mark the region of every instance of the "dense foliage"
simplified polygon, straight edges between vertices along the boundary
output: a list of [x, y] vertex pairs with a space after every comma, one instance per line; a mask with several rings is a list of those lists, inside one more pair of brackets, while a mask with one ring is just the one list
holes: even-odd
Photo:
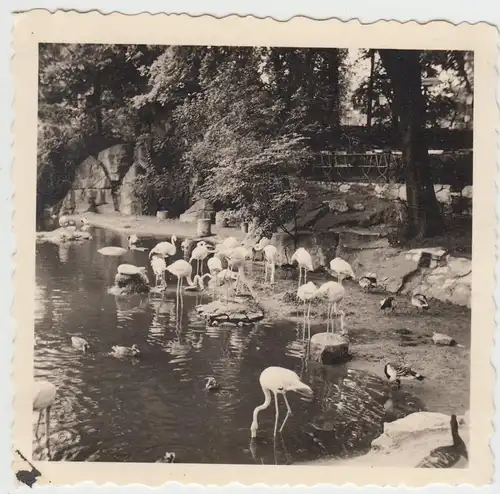
[[[119, 45], [78, 45], [44, 44], [40, 46], [40, 60], [37, 205], [39, 214], [45, 206], [56, 206], [69, 190], [77, 165], [90, 155], [97, 157], [101, 150], [115, 143], [126, 143], [142, 149], [140, 155], [145, 157], [141, 173], [135, 180], [135, 193], [147, 214], [165, 208], [175, 215], [180, 214], [197, 198], [208, 199], [219, 209], [236, 210], [243, 220], [256, 219], [262, 232], [270, 232], [290, 223], [307, 196], [298, 178], [310, 162], [313, 152], [326, 148], [342, 136], [341, 122], [344, 111], [351, 102], [346, 99], [350, 76], [346, 50], [324, 49]], [[401, 117], [394, 105], [394, 85], [379, 57], [371, 57], [377, 62], [370, 80], [362, 80], [354, 94], [353, 105], [365, 111], [368, 100], [372, 101], [370, 110], [374, 123], [399, 125]], [[420, 74], [430, 77], [445, 69], [450, 70], [465, 81], [467, 91], [473, 86], [463, 56], [452, 51], [420, 54]], [[443, 93], [426, 99], [427, 120], [434, 122], [450, 117], [456, 95]], [[379, 94], [386, 98], [387, 105], [377, 104]]]

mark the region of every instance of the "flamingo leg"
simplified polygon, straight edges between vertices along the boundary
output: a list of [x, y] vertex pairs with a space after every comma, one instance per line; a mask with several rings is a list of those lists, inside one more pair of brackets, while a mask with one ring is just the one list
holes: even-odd
[[264, 284], [266, 284], [267, 280], [268, 266], [266, 262], [264, 265]]
[[276, 267], [274, 263], [271, 266], [271, 277], [272, 279], [271, 284], [274, 284], [275, 282], [275, 273]]
[[309, 301], [308, 311], [307, 315], [308, 329], [308, 341], [310, 341], [310, 315], [311, 305], [311, 301]]
[[300, 288], [301, 284], [302, 274], [302, 269], [300, 265], [299, 266], [299, 278], [298, 285]]
[[308, 283], [307, 282], [307, 268], [304, 268], [304, 284]]
[[275, 405], [275, 420], [274, 433], [274, 437], [276, 437], [277, 431], [278, 422], [279, 418], [279, 411], [278, 398], [276, 393], [274, 393]]
[[42, 414], [43, 410], [40, 410], [39, 415], [35, 432], [35, 437], [38, 438], [38, 436], [39, 428], [42, 416]]
[[51, 407], [49, 405], [45, 410], [45, 435], [46, 437], [45, 440], [47, 446], [49, 439], [49, 431], [50, 425], [49, 427], [50, 419], [50, 411]]
[[279, 431], [281, 433], [285, 425], [285, 424], [289, 417], [290, 416], [292, 415], [292, 411], [286, 396], [286, 394], [283, 394], [284, 399], [287, 407], [287, 413]]

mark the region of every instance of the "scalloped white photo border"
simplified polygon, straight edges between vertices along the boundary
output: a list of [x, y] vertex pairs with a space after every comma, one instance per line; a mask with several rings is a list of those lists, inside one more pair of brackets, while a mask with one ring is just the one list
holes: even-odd
[[[474, 148], [475, 154], [474, 159], [476, 163], [482, 156], [487, 156], [487, 153], [493, 150], [495, 153], [495, 140], [498, 137], [494, 135], [490, 136], [490, 134], [488, 131], [491, 124], [491, 132], [493, 132], [494, 125], [498, 123], [498, 108], [495, 104], [493, 109], [491, 107], [492, 101], [490, 97], [489, 102], [490, 107], [488, 108], [481, 103], [481, 100], [483, 97], [479, 92], [477, 88], [483, 89], [486, 92], [488, 92], [488, 86], [482, 86], [480, 82], [476, 78], [476, 90], [475, 111], [477, 111], [475, 114], [475, 119]], [[328, 477], [329, 478], [324, 478], [323, 475], [318, 475], [318, 467], [291, 467], [286, 467], [286, 481], [288, 484], [292, 483], [296, 485], [299, 485], [303, 483], [308, 483], [304, 478], [310, 477], [314, 478], [314, 482], [330, 482], [338, 484], [339, 481], [344, 481], [349, 480], [349, 476], [352, 479], [358, 479], [360, 474], [359, 470], [355, 477], [350, 475], [344, 479], [342, 469], [336, 467], [331, 469], [332, 471]], [[481, 216], [480, 223], [479, 222], [480, 227], [477, 227], [478, 223], [476, 219], [476, 212], [474, 217], [475, 225], [475, 229], [477, 233], [478, 229], [481, 236], [479, 239], [474, 233], [474, 242], [476, 245], [479, 240], [483, 244], [492, 239], [492, 237], [488, 237], [489, 229], [493, 230], [493, 225], [495, 221], [492, 216], [488, 215], [487, 209], [489, 207], [493, 208], [493, 200], [495, 200], [496, 191], [492, 194], [485, 194], [483, 198], [484, 202], [482, 200], [478, 201], [474, 198], [474, 211], [477, 211], [478, 206], [480, 212], [484, 212], [485, 214]], [[25, 220], [29, 222], [30, 221], [29, 214], [30, 209], [26, 208], [27, 211], [22, 212], [23, 219], [23, 227], [22, 232], [16, 233], [16, 247], [18, 252], [18, 256], [16, 259], [28, 260], [28, 262], [23, 262], [23, 268], [27, 268], [24, 272], [21, 267], [19, 270], [22, 274], [20, 275], [18, 271], [15, 276], [19, 276], [29, 274], [29, 266], [33, 267], [34, 263], [34, 259], [29, 258], [30, 243], [30, 239], [29, 234], [33, 239], [34, 232], [34, 228], [30, 227], [35, 225], [28, 226], [27, 230], [24, 225], [26, 225]], [[217, 481], [217, 472], [214, 478], [214, 471], [210, 472], [209, 470], [219, 469], [216, 467], [221, 467], [227, 470], [239, 470], [238, 466], [231, 465], [230, 467], [221, 465], [205, 465], [201, 466], [197, 465], [189, 466], [185, 473], [179, 470], [175, 476], [176, 480], [184, 479], [188, 482], [190, 482], [193, 469], [205, 469], [208, 471], [202, 472], [202, 478], [195, 474], [192, 481], [200, 482], [204, 482], [205, 486], [207, 483], [214, 484], [214, 483], [221, 484], [227, 484], [228, 480], [241, 479], [241, 475], [239, 476], [235, 475], [234, 478], [231, 474], [232, 479], [224, 480], [221, 482]], [[480, 297], [480, 299], [487, 299], [489, 293], [489, 298], [492, 298], [491, 294], [493, 290], [493, 283], [492, 279], [490, 284], [488, 281], [488, 269], [491, 270], [492, 258], [490, 258], [490, 265], [484, 266], [486, 269], [481, 270], [481, 266], [474, 267], [473, 272], [474, 281], [474, 288], [473, 297], [475, 298]], [[311, 22], [310, 20], [302, 17], [303, 18], [293, 19], [287, 23], [277, 23], [269, 19], [265, 19], [264, 21], [259, 21], [260, 23], [264, 22], [268, 22], [273, 23], [273, 29], [274, 33], [270, 33], [271, 36], [268, 43], [257, 42], [253, 41], [249, 43], [241, 42], [241, 37], [242, 33], [241, 29], [236, 29], [238, 42], [223, 41], [228, 44], [265, 44], [284, 45], [283, 41], [276, 40], [274, 32], [278, 31], [282, 28], [277, 27], [286, 24], [289, 26], [295, 22], [300, 21], [299, 23], [305, 23], [304, 25]], [[261, 477], [266, 477], [266, 481], [271, 484], [274, 485], [278, 484], [283, 485], [284, 479], [282, 479], [283, 475], [281, 474], [277, 476], [273, 474], [268, 472], [271, 468], [275, 471], [283, 469], [276, 469], [276, 467], [264, 467], [265, 473], [260, 474], [259, 472], [263, 472], [262, 467], [258, 466], [259, 467], [243, 467], [243, 469], [248, 470], [253, 470], [257, 468], [254, 473], [250, 473], [249, 479], [251, 479], [250, 483], [256, 478], [260, 478], [261, 480], [265, 480]], [[334, 42], [334, 36], [329, 35], [328, 37], [324, 37], [319, 43], [315, 40], [312, 44], [302, 43], [299, 41], [297, 41], [297, 32], [300, 32], [301, 37], [303, 34], [308, 40], [311, 37], [309, 29], [300, 30], [300, 26], [296, 31], [294, 41], [291, 45], [298, 46], [337, 46], [341, 48], [342, 44]], [[446, 475], [442, 477], [437, 478], [432, 476], [424, 480], [424, 483], [439, 481], [449, 482], [454, 484], [463, 482], [467, 482], [468, 480], [461, 477], [460, 473], [455, 470], [451, 471], [445, 471], [454, 474], [446, 478]], [[485, 376], [489, 374], [484, 362], [480, 362], [477, 358], [474, 357], [474, 354], [478, 354], [477, 349], [476, 344], [473, 337], [473, 353], [471, 357], [473, 364], [472, 363], [473, 368], [485, 369], [483, 374], [481, 373], [483, 377], [479, 376], [479, 380], [477, 382], [485, 383]], [[415, 476], [415, 472], [411, 471], [414, 473], [408, 472], [406, 477], [402, 478], [395, 472], [390, 472], [391, 477], [389, 483], [393, 484], [393, 478], [397, 478], [396, 485], [402, 483], [408, 485], [415, 485], [414, 478], [407, 477], [410, 475]], [[29, 297], [32, 296], [32, 287], [23, 285], [23, 308], [29, 306], [32, 302]], [[150, 471], [149, 465], [140, 464], [142, 465], [137, 465], [143, 472], [140, 474], [146, 478], [151, 478], [152, 474], [154, 476], [153, 472], [154, 468]], [[498, 57], [498, 52], [497, 47], [493, 44], [498, 41], [498, 37], [493, 43], [492, 47], [493, 51], [488, 54], [488, 60], [493, 60], [493, 64], [495, 63]], [[480, 391], [472, 389], [471, 394], [471, 409], [474, 408], [474, 403], [481, 400]], [[33, 166], [33, 163], [30, 164], [29, 155], [24, 153], [24, 155], [16, 148], [16, 160], [18, 155], [22, 157], [18, 159], [24, 163], [28, 163], [28, 166]], [[385, 45], [379, 42], [378, 44], [366, 42], [357, 42], [356, 46], [380, 46], [395, 47], [392, 45]], [[462, 49], [471, 49], [463, 44], [464, 41], [463, 36], [459, 36], [460, 39], [455, 39], [457, 45], [453, 44], [453, 47], [457, 49], [461, 49], [460, 46], [465, 46]], [[301, 470], [301, 477], [305, 480], [301, 481], [299, 477], [295, 480], [295, 475], [291, 475], [291, 471], [297, 468]], [[422, 28], [422, 26], [417, 26], [415, 22], [403, 25], [406, 26], [405, 31], [405, 36], [407, 36], [411, 26]], [[255, 23], [258, 19], [253, 18], [242, 19], [241, 17], [233, 17], [231, 18], [239, 22], [239, 21], [243, 20], [246, 22], [250, 21]], [[120, 464], [101, 464], [105, 467], [106, 475], [112, 475], [112, 472], [110, 472], [110, 465], [116, 465], [120, 466]], [[26, 393], [19, 392], [17, 401], [23, 401], [22, 395], [31, 398], [30, 392]], [[395, 35], [394, 39], [398, 39], [398, 48], [410, 47], [401, 42], [401, 38]], [[163, 41], [163, 43], [170, 44], [178, 44], [189, 43], [189, 41], [184, 41], [184, 42], [172, 40], [173, 41]], [[24, 175], [23, 186], [29, 189], [34, 184], [28, 185], [27, 183], [30, 179]], [[119, 40], [106, 38], [104, 40], [100, 35], [98, 41], [107, 42], [116, 42]], [[87, 33], [85, 40], [86, 42], [92, 41], [90, 38], [96, 30]], [[481, 183], [481, 178], [476, 176], [476, 169], [474, 172], [474, 184]], [[367, 475], [363, 478], [366, 478], [363, 485], [372, 484], [370, 477], [370, 475]], [[427, 39], [423, 45], [418, 46], [419, 47], [424, 48], [431, 47], [428, 43], [430, 39]], [[447, 23], [443, 23], [442, 29], [440, 31], [445, 31], [451, 26]], [[488, 114], [486, 113], [491, 113], [492, 120], [485, 119], [483, 120], [483, 115]], [[23, 141], [23, 147], [25, 147], [28, 153], [28, 148], [32, 148], [31, 143], [29, 144]], [[475, 319], [473, 309], [473, 325], [475, 326], [477, 321], [481, 326], [481, 322], [479, 319]], [[84, 469], [89, 464], [82, 463], [77, 464], [80, 469]], [[38, 462], [37, 465], [38, 467], [38, 463], [46, 463], [46, 467], [50, 467], [44, 471], [47, 472], [51, 470], [51, 468], [48, 464], [50, 462]], [[19, 334], [25, 335], [29, 332], [21, 332], [18, 328], [18, 332], [15, 338], [19, 338]], [[474, 453], [474, 448], [472, 444], [471, 458], [473, 463]], [[359, 22], [355, 21], [350, 24], [360, 27]], [[23, 196], [23, 202], [25, 208], [27, 196]], [[469, 29], [474, 28], [474, 26], [466, 25], [461, 25]], [[214, 42], [210, 43], [205, 41], [198, 44], [217, 44]], [[482, 421], [491, 423], [491, 420], [487, 421], [484, 421], [486, 414], [485, 412], [483, 417], [480, 417], [484, 420]], [[488, 104], [488, 98], [484, 97], [483, 103]], [[131, 19], [131, 16], [120, 16], [124, 19]], [[4, 246], [6, 246], [8, 251], [9, 243], [4, 241]], [[172, 469], [169, 465], [169, 470], [174, 474], [176, 469]], [[125, 478], [126, 482], [133, 482], [133, 479]], [[127, 41], [122, 42], [137, 42], [137, 37], [133, 40]], [[344, 46], [354, 46], [352, 43], [348, 44], [344, 42]], [[71, 41], [78, 41], [83, 42], [82, 38], [78, 40], [73, 38]], [[36, 109], [36, 94], [34, 97], [34, 106]], [[167, 480], [163, 474], [162, 476], [163, 480], [160, 484]], [[491, 410], [488, 411], [490, 418], [493, 408], [491, 406]], [[34, 201], [34, 194], [30, 192], [32, 199], [30, 200]], [[492, 254], [490, 252], [485, 252], [481, 252], [481, 254]], [[401, 27], [401, 23], [395, 23], [397, 29], [398, 25]], [[493, 306], [491, 306], [491, 318], [493, 313]], [[22, 251], [26, 251], [28, 255], [23, 255]], [[105, 18], [110, 19], [110, 16], [100, 16]], [[345, 39], [345, 32], [340, 39]], [[434, 46], [431, 42], [432, 48], [438, 48], [438, 46]], [[485, 188], [489, 185], [483, 181]], [[371, 26], [364, 26], [365, 33], [367, 28]], [[120, 472], [120, 476], [121, 476], [123, 480], [123, 472]], [[33, 104], [33, 95], [31, 98], [31, 104]], [[491, 178], [493, 178], [490, 173], [489, 180], [491, 182]], [[9, 332], [11, 337], [13, 335], [13, 331]], [[316, 39], [317, 32], [314, 32], [314, 36]], [[477, 290], [480, 283], [481, 285], [481, 289]], [[71, 474], [73, 479], [76, 472]], [[388, 481], [386, 480], [382, 480], [382, 484]], [[418, 478], [422, 477], [419, 471]], [[483, 150], [486, 152], [486, 155], [482, 154]], [[158, 16], [152, 17], [150, 16], [148, 17], [153, 19]], [[115, 32], [116, 27], [113, 27], [113, 32]], [[181, 479], [176, 475], [181, 474]], [[436, 41], [432, 35], [432, 41]], [[486, 425], [484, 427], [488, 429], [489, 425]], [[178, 465], [182, 468], [186, 465]], [[477, 63], [476, 66], [476, 74], [478, 74], [477, 70]], [[19, 192], [16, 189], [16, 196]], [[483, 237], [483, 234], [486, 234], [486, 238]], [[130, 483], [127, 489], [131, 488]], [[317, 23], [316, 25], [315, 30], [318, 31], [316, 28], [318, 25]], [[483, 124], [487, 126], [483, 129]], [[7, 200], [9, 200], [9, 197], [7, 193]], [[487, 207], [481, 211], [482, 207]], [[481, 255], [481, 260], [485, 256]], [[5, 274], [1, 270], [0, 274]], [[6, 340], [6, 344], [9, 344], [8, 340]], [[491, 384], [493, 384], [493, 379], [491, 379]], [[129, 464], [127, 464], [127, 469], [129, 469]], [[160, 467], [161, 469], [161, 465], [157, 465], [156, 467]], [[308, 469], [307, 474], [304, 469]], [[30, 43], [28, 41], [25, 46], [26, 46]], [[22, 134], [24, 137], [24, 128]], [[481, 317], [481, 314], [475, 314]], [[489, 400], [492, 401], [492, 395]], [[106, 482], [106, 480], [103, 476], [104, 482]], [[7, 277], [8, 282], [11, 280]], [[491, 339], [490, 344], [489, 348], [491, 348]], [[53, 466], [58, 464], [52, 463]], [[102, 480], [98, 481], [103, 485], [102, 484]], [[477, 126], [475, 122], [479, 122]], [[9, 331], [5, 331], [8, 335]], [[491, 428], [491, 432], [493, 432], [493, 428]], [[313, 469], [312, 473], [309, 469]], [[47, 474], [47, 478], [51, 476]], [[34, 28], [33, 32], [37, 31]], [[109, 30], [106, 34], [109, 35]], [[150, 42], [157, 42], [155, 41], [147, 41]], [[492, 149], [491, 144], [494, 144]], [[487, 362], [488, 366], [491, 363]], [[471, 415], [474, 412], [471, 410]], [[95, 464], [92, 464], [93, 469]], [[210, 18], [215, 21], [213, 17]], [[29, 108], [24, 106], [23, 106], [23, 108]], [[14, 123], [14, 129], [15, 127], [16, 123]], [[4, 171], [2, 165], [2, 172]], [[496, 174], [496, 167], [494, 174]], [[32, 330], [32, 323], [31, 325], [31, 332]], [[30, 414], [30, 421], [31, 419], [31, 412]], [[219, 28], [220, 24], [216, 27]], [[29, 93], [22, 93], [25, 94], [27, 95]], [[17, 213], [20, 211], [18, 208]], [[175, 9], [169, 9], [170, 11]], [[226, 19], [222, 19], [223, 22]], [[333, 22], [339, 22], [334, 20]], [[128, 21], [124, 23], [126, 25]], [[287, 29], [283, 30], [287, 32]], [[17, 219], [13, 220], [17, 222]], [[3, 221], [1, 225], [4, 225]], [[20, 265], [16, 263], [18, 267]], [[29, 312], [27, 309], [25, 312]], [[6, 345], [2, 345], [3, 348]], [[32, 254], [31, 252], [31, 256], [34, 257]], [[497, 34], [495, 31], [495, 36]], [[417, 46], [412, 46], [416, 48]], [[479, 111], [481, 109], [481, 114]], [[16, 131], [17, 135], [19, 133]], [[16, 171], [14, 168], [14, 173]], [[475, 194], [476, 198], [478, 196]], [[6, 223], [8, 224], [8, 219]], [[473, 369], [473, 374], [475, 372]], [[488, 378], [486, 376], [486, 381]], [[327, 486], [330, 488], [332, 486]], [[81, 17], [78, 18], [81, 20]], [[120, 27], [123, 29], [123, 26]], [[16, 198], [13, 200], [16, 201]], [[5, 335], [2, 336], [5, 338]], [[481, 357], [481, 354], [478, 355]], [[31, 372], [31, 369], [28, 371]], [[401, 469], [398, 470], [401, 472]], [[261, 26], [264, 24], [260, 24]], [[102, 34], [102, 32], [98, 34]], [[484, 108], [484, 112], [482, 111]], [[14, 146], [16, 145], [14, 142]], [[21, 191], [21, 195], [23, 194]], [[10, 208], [6, 208], [7, 210]], [[4, 267], [6, 267], [4, 263]], [[8, 272], [8, 268], [6, 271]], [[26, 291], [24, 291], [25, 287]], [[116, 474], [117, 472], [113, 472]], [[481, 483], [481, 479], [479, 482]], [[15, 64], [15, 58], [14, 61]], [[35, 135], [36, 138], [36, 132]], [[498, 148], [497, 151], [498, 154]], [[35, 155], [36, 158], [36, 152]]]

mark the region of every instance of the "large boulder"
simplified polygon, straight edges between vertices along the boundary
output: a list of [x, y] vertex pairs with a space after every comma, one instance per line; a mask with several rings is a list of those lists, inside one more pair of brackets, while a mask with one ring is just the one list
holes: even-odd
[[[352, 459], [334, 462], [339, 466], [395, 467], [404, 468], [413, 468], [434, 449], [438, 447], [452, 445], [452, 440], [450, 426], [450, 415], [432, 412], [419, 411], [392, 422], [384, 424], [384, 429], [381, 435], [372, 441], [370, 451], [365, 455]], [[459, 433], [467, 446], [469, 442], [470, 429], [469, 414], [457, 416], [459, 427]], [[467, 467], [467, 461], [462, 458], [454, 467]]]
[[116, 182], [120, 181], [128, 171], [132, 164], [132, 153], [130, 147], [125, 144], [117, 144], [101, 151], [98, 155], [98, 160], [106, 169], [107, 175], [111, 181]]
[[150, 290], [149, 281], [146, 275], [142, 273], [134, 274], [125, 274], [117, 273], [115, 277], [114, 284], [109, 290], [109, 293], [116, 295], [133, 295], [149, 293]]
[[349, 352], [349, 340], [347, 337], [334, 333], [325, 332], [314, 334], [310, 340], [309, 355], [311, 360], [327, 365], [333, 365], [344, 361], [348, 358]]

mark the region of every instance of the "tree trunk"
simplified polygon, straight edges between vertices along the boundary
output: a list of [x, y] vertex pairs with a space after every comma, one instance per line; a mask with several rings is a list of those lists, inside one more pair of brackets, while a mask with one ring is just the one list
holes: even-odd
[[375, 50], [371, 49], [370, 52], [370, 70], [368, 90], [367, 101], [367, 130], [370, 131], [371, 127], [372, 120], [373, 106], [373, 88], [374, 80], [375, 58]]
[[418, 237], [428, 237], [441, 234], [443, 230], [443, 221], [433, 186], [425, 127], [426, 115], [424, 98], [421, 85], [421, 71], [419, 59], [420, 52], [412, 50], [379, 50], [382, 61], [393, 86], [394, 100], [394, 106], [397, 111], [402, 138], [402, 146], [405, 169], [409, 224], [408, 229], [408, 234], [411, 238]]

